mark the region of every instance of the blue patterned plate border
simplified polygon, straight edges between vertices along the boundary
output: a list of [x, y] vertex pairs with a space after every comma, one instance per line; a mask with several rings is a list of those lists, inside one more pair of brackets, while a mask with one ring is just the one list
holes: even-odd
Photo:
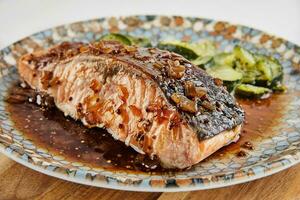
[[[300, 69], [300, 47], [283, 39], [268, 34], [258, 30], [239, 25], [235, 25], [225, 22], [199, 18], [174, 16], [129, 16], [127, 17], [108, 17], [69, 24], [46, 30], [25, 38], [5, 48], [0, 51], [0, 152], [21, 164], [42, 173], [62, 179], [87, 185], [116, 189], [136, 191], [168, 192], [179, 191], [186, 191], [216, 188], [245, 182], [268, 176], [290, 167], [298, 163], [300, 159], [300, 75], [289, 76], [291, 72]], [[87, 42], [99, 39], [103, 35], [110, 32], [130, 33], [132, 35], [149, 37], [154, 44], [159, 40], [174, 39], [193, 42], [204, 40], [211, 40], [215, 42], [220, 50], [229, 51], [238, 43], [245, 48], [255, 52], [276, 57], [284, 67], [285, 77], [285, 82], [291, 95], [291, 102], [287, 105], [282, 119], [275, 119], [281, 122], [278, 126], [272, 127], [273, 135], [254, 142], [256, 149], [248, 153], [246, 158], [239, 159], [234, 156], [211, 159], [196, 165], [187, 171], [161, 175], [139, 174], [129, 171], [112, 171], [101, 168], [94, 168], [84, 163], [74, 162], [62, 156], [57, 155], [47, 149], [41, 148], [15, 128], [6, 108], [4, 100], [7, 90], [18, 77], [15, 65], [18, 58], [25, 53], [44, 48], [63, 41], [83, 41]]]

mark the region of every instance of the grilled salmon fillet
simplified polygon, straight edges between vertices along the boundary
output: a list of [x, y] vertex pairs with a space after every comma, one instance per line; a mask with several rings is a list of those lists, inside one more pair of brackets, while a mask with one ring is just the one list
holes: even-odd
[[18, 70], [22, 79], [35, 90], [46, 93], [54, 98], [55, 105], [66, 115], [81, 121], [86, 127], [104, 127], [114, 138], [123, 142], [142, 154], [146, 154], [153, 158], [159, 159], [162, 165], [167, 168], [187, 168], [201, 161], [222, 147], [238, 139], [242, 123], [244, 119], [244, 112], [236, 103], [234, 99], [226, 90], [219, 79], [214, 79], [180, 55], [155, 48], [141, 48], [133, 46], [125, 46], [115, 41], [103, 41], [90, 44], [66, 42], [46, 50], [25, 55], [19, 59]]

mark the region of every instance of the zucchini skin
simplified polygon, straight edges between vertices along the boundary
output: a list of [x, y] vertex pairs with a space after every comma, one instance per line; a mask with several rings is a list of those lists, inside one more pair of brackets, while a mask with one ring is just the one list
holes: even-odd
[[193, 50], [178, 44], [164, 43], [159, 43], [157, 47], [160, 49], [167, 50], [173, 52], [174, 52], [181, 55], [187, 59], [190, 60], [194, 60], [198, 58], [198, 56]]
[[220, 53], [214, 56], [214, 61], [215, 65], [226, 66], [233, 67], [235, 63], [235, 61], [236, 59], [234, 54], [232, 53]]
[[140, 47], [151, 47], [151, 43], [149, 39], [147, 38], [138, 37], [134, 37], [129, 35], [125, 35], [117, 33], [109, 33], [111, 34], [107, 34], [101, 37], [100, 40], [112, 40], [117, 41], [123, 44], [128, 45], [136, 45]]
[[117, 33], [109, 33], [111, 34], [107, 34], [101, 37], [100, 40], [110, 40], [117, 41], [123, 44], [128, 45], [132, 45], [132, 42], [124, 35]]
[[243, 67], [248, 68], [248, 69], [254, 67], [256, 63], [256, 61], [253, 55], [252, 54], [252, 53], [245, 49], [240, 46], [235, 46], [233, 52], [235, 56], [236, 59], [241, 63]]
[[135, 37], [128, 35], [124, 35], [130, 40], [131, 44], [132, 45], [136, 45], [140, 47], [150, 47], [152, 46], [150, 40], [148, 38], [140, 37]]
[[203, 69], [207, 69], [208, 68], [214, 64], [213, 57], [214, 56], [206, 56], [204, 57], [199, 57], [191, 62], [193, 63], [193, 64]]
[[269, 97], [272, 91], [270, 89], [262, 87], [250, 85], [251, 84], [240, 84], [235, 87], [235, 95], [243, 98], [247, 98], [260, 99]]
[[228, 92], [231, 92], [235, 90], [235, 87], [241, 83], [240, 80], [236, 80], [238, 81], [223, 81], [223, 84], [226, 88]]
[[[157, 47], [161, 49], [171, 51], [179, 54], [191, 61], [195, 61], [196, 63], [200, 60], [206, 57], [213, 57], [216, 53], [216, 48], [214, 44], [210, 41], [206, 41], [198, 43], [191, 43], [176, 41], [163, 41], [159, 43]], [[205, 64], [200, 62], [200, 63], [195, 65]], [[206, 58], [208, 62], [209, 59]], [[198, 61], [194, 60], [198, 59]]]
[[257, 77], [255, 85], [266, 87], [272, 89], [276, 87], [282, 83], [283, 79], [283, 69], [278, 60], [275, 59], [270, 57], [260, 55], [256, 55], [257, 61], [257, 70], [261, 72], [260, 76]]
[[[242, 83], [249, 84], [257, 86], [269, 88], [269, 89], [283, 91], [282, 89], [278, 89], [282, 85], [283, 79], [283, 68], [279, 61], [274, 58], [270, 57], [264, 55], [254, 54], [246, 50], [239, 46], [234, 47], [234, 52], [237, 58], [235, 62], [235, 68], [241, 70], [244, 75], [242, 79]], [[253, 63], [250, 66], [249, 63]]]
[[240, 83], [243, 76], [243, 74], [230, 67], [226, 66], [217, 66], [207, 69], [207, 73], [216, 78], [223, 80], [223, 83], [226, 87], [229, 92], [231, 92], [235, 87], [238, 83]]

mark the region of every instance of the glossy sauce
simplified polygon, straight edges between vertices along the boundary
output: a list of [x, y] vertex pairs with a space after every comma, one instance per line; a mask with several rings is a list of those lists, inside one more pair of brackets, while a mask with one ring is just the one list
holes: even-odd
[[[121, 170], [133, 170], [137, 172], [163, 172], [170, 171], [160, 166], [157, 160], [151, 160], [146, 156], [139, 154], [122, 142], [114, 140], [104, 129], [96, 128], [89, 129], [83, 126], [81, 122], [77, 122], [68, 117], [65, 117], [63, 113], [54, 107], [50, 109], [44, 109], [34, 103], [29, 103], [27, 99], [35, 93], [30, 89], [24, 89], [16, 85], [12, 88], [8, 99], [7, 108], [11, 114], [11, 119], [14, 121], [16, 128], [23, 132], [27, 138], [31, 140], [41, 148], [45, 148], [56, 154], [62, 155], [70, 160], [82, 162], [89, 166]], [[240, 140], [236, 143], [232, 144], [221, 149], [207, 159], [215, 158], [221, 156], [236, 154], [244, 148], [246, 142], [251, 142], [271, 135], [272, 132], [270, 128], [277, 125], [276, 119], [280, 118], [285, 107], [288, 103], [288, 94], [274, 94], [271, 98], [264, 100], [237, 100], [244, 109], [246, 113], [246, 121], [244, 125]]]
[[[245, 99], [237, 99], [238, 103], [241, 105], [245, 112], [245, 119], [240, 137], [237, 143], [233, 143], [229, 145], [222, 148], [212, 156], [209, 158], [215, 158], [219, 156], [224, 156], [232, 154], [239, 156], [240, 152], [246, 150], [251, 150], [255, 149], [255, 145], [251, 145], [252, 144], [259, 140], [270, 137], [275, 133], [272, 130], [272, 128], [280, 125], [278, 119], [280, 119], [282, 116], [286, 107], [289, 103], [292, 96], [288, 93], [284, 93], [282, 94], [273, 94], [270, 98], [261, 100]], [[246, 145], [249, 143], [250, 145]]]

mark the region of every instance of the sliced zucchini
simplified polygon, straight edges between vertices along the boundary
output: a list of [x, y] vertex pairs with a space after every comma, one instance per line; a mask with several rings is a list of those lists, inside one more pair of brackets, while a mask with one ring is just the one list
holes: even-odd
[[181, 55], [187, 59], [190, 60], [194, 60], [198, 58], [199, 57], [196, 53], [192, 48], [190, 44], [178, 41], [168, 41], [164, 42], [160, 42], [158, 45], [158, 48], [166, 50], [177, 53]]
[[161, 42], [158, 44], [158, 48], [169, 51], [174, 52], [181, 55], [187, 59], [190, 60], [194, 60], [198, 58], [198, 56], [195, 52], [190, 46], [188, 43], [184, 43], [179, 41], [171, 41], [169, 42]]
[[261, 56], [257, 55], [257, 69], [260, 73], [260, 75], [258, 75], [256, 81], [256, 85], [263, 86], [271, 88], [277, 85], [279, 81], [280, 83], [282, 82], [283, 72], [282, 66], [280, 64], [277, 60], [264, 56]]
[[218, 67], [214, 67], [207, 69], [207, 73], [216, 78], [218, 78], [224, 81], [232, 81], [241, 80], [243, 75], [243, 74], [237, 71], [232, 68], [225, 66], [222, 66]]
[[200, 43], [189, 43], [178, 41], [163, 41], [158, 44], [158, 48], [174, 52], [179, 54], [189, 60], [195, 60], [199, 57], [203, 58], [207, 56], [211, 56], [215, 55], [216, 51], [216, 49], [213, 43], [209, 41], [205, 41]]
[[257, 71], [253, 70], [245, 70], [241, 71], [243, 73], [243, 77], [241, 81], [242, 83], [251, 84], [255, 85], [256, 81], [257, 73]]
[[230, 67], [226, 66], [222, 66], [220, 67], [215, 67], [209, 68], [206, 70], [208, 74], [215, 78], [217, 78], [221, 79], [229, 92], [233, 90], [236, 85], [240, 82], [243, 76], [243, 74], [237, 71]]
[[198, 66], [202, 68], [206, 68], [201, 66], [203, 66], [206, 65], [213, 60], [213, 57], [211, 56], [205, 56], [203, 57], [199, 57], [196, 59], [190, 62], [194, 63], [193, 64]]
[[124, 35], [116, 33], [109, 33], [111, 34], [107, 34], [101, 37], [100, 40], [110, 40], [117, 41], [123, 44], [128, 45], [132, 45], [132, 43], [130, 39], [129, 39]]
[[255, 84], [255, 80], [256, 80], [257, 73], [255, 69], [248, 69], [244, 68], [240, 62], [236, 61], [234, 64], [235, 68], [235, 70], [243, 74], [243, 76], [241, 82], [241, 83], [254, 84]]
[[111, 33], [106, 35], [105, 35], [100, 38], [100, 40], [112, 40], [120, 42], [123, 44], [128, 45], [136, 45], [142, 47], [150, 47], [151, 45], [151, 43], [149, 39], [140, 37], [134, 37], [129, 35], [125, 35], [117, 33]]
[[148, 38], [140, 37], [135, 37], [128, 35], [125, 36], [130, 40], [132, 45], [136, 45], [142, 47], [151, 47], [151, 43], [149, 39]]
[[257, 68], [261, 73], [260, 77], [258, 79], [267, 81], [267, 86], [270, 83], [273, 77], [272, 72], [272, 70], [270, 66], [270, 62], [269, 62], [266, 60], [259, 60], [257, 64]]
[[279, 84], [272, 87], [272, 89], [273, 91], [278, 92], [286, 92], [287, 88], [287, 87], [281, 84]]
[[200, 57], [212, 56], [216, 55], [217, 51], [215, 44], [211, 41], [206, 40], [198, 43], [188, 43], [191, 49], [193, 49], [196, 54]]
[[273, 58], [269, 58], [270, 62], [271, 71], [272, 71], [273, 78], [277, 78], [281, 76], [283, 76], [283, 68], [281, 64], [280, 65], [279, 61]]
[[275, 88], [280, 86], [278, 85], [282, 85], [283, 79], [283, 68], [281, 64], [280, 65], [279, 61], [273, 58], [269, 58], [270, 66], [272, 73], [272, 77], [273, 75], [272, 80], [270, 86], [271, 89]]
[[246, 98], [268, 98], [270, 96], [271, 92], [271, 90], [267, 88], [263, 87], [255, 86], [248, 84], [240, 84], [235, 87], [235, 95]]
[[255, 58], [252, 53], [245, 49], [239, 46], [235, 46], [234, 50], [233, 51], [234, 54], [236, 59], [241, 63], [241, 67], [247, 69], [255, 67], [256, 62]]
[[218, 54], [214, 56], [214, 60], [215, 64], [220, 66], [224, 66], [224, 65], [233, 67], [236, 59], [234, 54], [232, 53], [222, 53]]

